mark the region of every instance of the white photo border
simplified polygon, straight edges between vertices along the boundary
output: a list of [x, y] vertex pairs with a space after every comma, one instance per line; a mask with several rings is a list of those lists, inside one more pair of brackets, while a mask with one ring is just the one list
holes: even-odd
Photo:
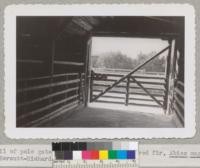
[[[17, 139], [22, 138], [36, 138], [61, 139], [86, 138], [99, 139], [104, 138], [108, 139], [112, 138], [147, 138], [145, 139], [154, 138], [185, 138], [194, 137], [196, 130], [195, 113], [195, 12], [193, 6], [186, 4], [127, 4], [105, 5], [107, 4], [95, 5], [90, 4], [84, 5], [41, 5], [13, 5], [7, 6], [4, 12], [4, 40], [5, 62], [4, 61], [5, 69], [5, 92], [4, 96], [5, 100], [5, 132], [8, 137]], [[17, 128], [16, 125], [16, 16], [185, 16], [185, 94], [185, 128]]]

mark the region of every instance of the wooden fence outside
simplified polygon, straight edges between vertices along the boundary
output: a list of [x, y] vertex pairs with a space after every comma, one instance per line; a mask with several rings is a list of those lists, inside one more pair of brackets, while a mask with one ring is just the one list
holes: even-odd
[[[100, 97], [99, 99], [95, 100], [96, 102], [109, 103], [123, 104], [128, 105], [134, 105], [149, 106], [158, 107], [163, 106], [165, 95], [166, 87], [165, 89], [166, 83], [166, 79], [164, 75], [160, 75], [156, 74], [157, 75], [141, 74], [133, 74], [114, 87], [105, 94]], [[95, 97], [100, 93], [124, 76], [121, 72], [121, 74], [111, 73], [105, 73], [107, 72], [102, 73], [98, 73], [94, 72], [92, 75], [90, 87], [91, 92], [90, 93], [90, 101], [92, 102]]]

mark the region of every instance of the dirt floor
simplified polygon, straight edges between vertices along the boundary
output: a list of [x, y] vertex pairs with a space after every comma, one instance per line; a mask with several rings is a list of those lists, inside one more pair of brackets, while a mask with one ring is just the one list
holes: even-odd
[[89, 107], [87, 108], [83, 108], [82, 110], [74, 111], [70, 116], [67, 114], [55, 119], [47, 124], [43, 125], [45, 127], [125, 127], [146, 128], [169, 128], [176, 127], [171, 120], [171, 117], [161, 114], [150, 112], [152, 113], [143, 112], [139, 112], [127, 110], [123, 110], [119, 109], [120, 110], [107, 109], [96, 107]]

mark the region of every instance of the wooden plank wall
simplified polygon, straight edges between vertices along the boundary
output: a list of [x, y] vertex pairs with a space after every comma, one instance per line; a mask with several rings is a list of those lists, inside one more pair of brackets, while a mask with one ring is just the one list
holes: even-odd
[[175, 113], [179, 120], [183, 127], [184, 125], [185, 117], [184, 112], [185, 114], [184, 105], [184, 50], [183, 46], [184, 40], [183, 40], [177, 39], [179, 40], [176, 40], [175, 59], [172, 60], [173, 68], [171, 75], [172, 75], [173, 79], [171, 82], [173, 82], [173, 89], [170, 89], [169, 92], [169, 107], [168, 111], [170, 115], [171, 114]]
[[38, 126], [56, 117], [69, 111], [74, 109], [84, 102], [84, 95], [83, 91], [85, 86], [84, 85], [84, 66], [85, 64], [84, 59], [85, 45], [85, 38], [81, 39], [77, 37], [70, 38], [58, 40], [55, 43], [54, 50], [52, 45], [52, 41], [37, 39], [39, 40], [19, 40], [18, 46], [17, 63], [17, 126], [19, 127]]
[[178, 117], [183, 127], [184, 125], [185, 117], [184, 112], [185, 114], [184, 103], [184, 49], [180, 47], [177, 47], [177, 58], [175, 62], [176, 66], [174, 78], [175, 78], [174, 91], [173, 103], [171, 104], [173, 105], [172, 108]]

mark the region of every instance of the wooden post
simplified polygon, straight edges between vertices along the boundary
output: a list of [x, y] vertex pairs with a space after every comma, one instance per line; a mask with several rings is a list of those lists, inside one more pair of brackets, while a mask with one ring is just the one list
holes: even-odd
[[89, 101], [89, 93], [90, 89], [89, 91], [90, 85], [90, 77], [91, 76], [90, 72], [91, 74], [90, 69], [90, 60], [89, 56], [90, 57], [91, 50], [91, 46], [92, 40], [91, 42], [91, 37], [89, 37], [87, 43], [86, 50], [86, 54], [85, 69], [85, 106], [87, 106]]
[[[83, 95], [82, 90], [82, 73], [80, 71], [79, 75], [79, 79], [80, 79], [78, 92], [79, 98], [79, 103], [82, 103], [80, 102], [84, 100], [83, 99], [82, 93]], [[82, 100], [81, 99], [82, 97]]]
[[173, 70], [174, 62], [173, 62], [176, 50], [175, 52], [175, 43], [176, 43], [175, 39], [174, 39], [170, 41], [171, 45], [170, 50], [169, 48], [169, 53], [168, 57], [169, 57], [167, 61], [167, 64], [168, 68], [167, 66], [166, 79], [166, 85], [165, 87], [166, 91], [164, 101], [164, 106], [165, 114], [170, 113], [170, 108], [169, 110], [171, 93], [172, 92], [171, 88], [173, 81]]
[[79, 104], [80, 102], [80, 97], [79, 90], [80, 92], [79, 88], [80, 84], [80, 81], [79, 78], [80, 80], [79, 76], [80, 78], [79, 74], [79, 73], [75, 76], [78, 78], [75, 78], [79, 80], [79, 82], [76, 83], [76, 87], [79, 89], [76, 89], [77, 100]]
[[94, 101], [93, 100], [93, 83], [94, 77], [94, 73], [95, 72], [91, 71], [90, 80], [90, 102]]
[[130, 81], [130, 77], [131, 76], [127, 77], [127, 81], [126, 90], [126, 94], [125, 105], [128, 106], [129, 102], [129, 93]]
[[166, 64], [165, 77], [165, 95], [163, 104], [163, 108], [164, 108], [166, 114], [166, 112], [168, 101], [168, 95], [169, 87], [168, 89], [169, 85], [169, 75], [170, 69], [171, 55], [172, 42], [171, 38], [169, 41], [170, 47], [168, 51], [168, 55], [166, 60]]
[[[55, 51], [55, 40], [53, 40], [52, 43], [51, 47], [53, 48], [51, 48], [52, 50], [51, 49], [52, 52], [50, 60], [50, 77], [51, 75], [50, 79], [50, 83], [52, 86], [53, 82], [54, 69], [54, 65]], [[51, 85], [49, 90], [50, 94], [53, 92], [53, 89]], [[49, 104], [53, 103], [52, 102], [52, 98], [49, 99]]]

